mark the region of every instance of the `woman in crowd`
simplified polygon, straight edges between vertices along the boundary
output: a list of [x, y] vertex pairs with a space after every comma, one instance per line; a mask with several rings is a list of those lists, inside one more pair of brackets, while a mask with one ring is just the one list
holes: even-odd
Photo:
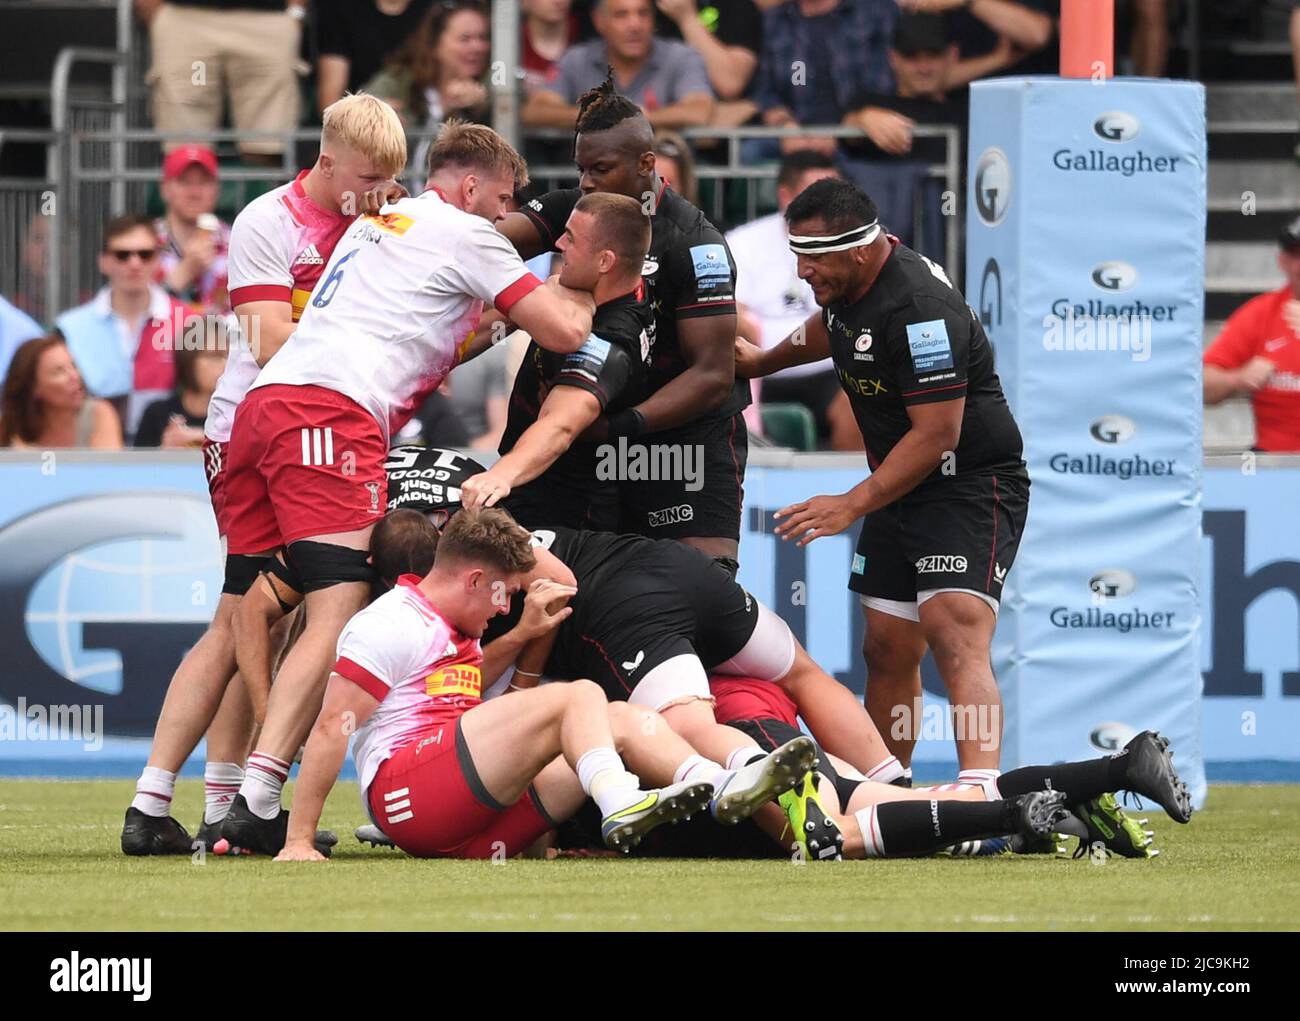
[[123, 445], [122, 427], [116, 412], [107, 401], [88, 396], [80, 374], [62, 337], [51, 335], [30, 340], [20, 346], [13, 356], [0, 399], [0, 447], [37, 449], [90, 447], [100, 449], [120, 449]]
[[226, 363], [225, 331], [218, 320], [209, 325], [208, 345], [198, 350], [179, 350], [175, 352], [176, 388], [172, 396], [150, 403], [143, 412], [134, 443], [136, 447], [191, 448], [202, 446], [204, 425], [210, 399]]

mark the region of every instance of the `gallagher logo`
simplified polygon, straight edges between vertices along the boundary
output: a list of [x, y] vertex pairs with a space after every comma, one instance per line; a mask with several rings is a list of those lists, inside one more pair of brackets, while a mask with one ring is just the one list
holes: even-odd
[[982, 222], [991, 227], [996, 227], [1002, 222], [1008, 212], [1011, 195], [1011, 169], [1008, 159], [1000, 149], [988, 148], [980, 157], [977, 163], [974, 179], [974, 198], [977, 212]]
[[1103, 570], [1093, 575], [1089, 581], [1089, 588], [1097, 596], [1108, 599], [1125, 597], [1133, 592], [1137, 586], [1137, 579], [1133, 573], [1123, 569], [1114, 568]]
[[1093, 439], [1100, 443], [1111, 445], [1127, 442], [1133, 438], [1137, 431], [1135, 423], [1126, 416], [1115, 414], [1108, 414], [1101, 417], [1091, 424], [1089, 431]]
[[1120, 261], [1107, 261], [1099, 264], [1091, 271], [1091, 279], [1093, 284], [1103, 291], [1118, 292], [1130, 290], [1136, 284], [1138, 277], [1137, 270], [1130, 264]]
[[1103, 113], [1094, 121], [1093, 128], [1095, 134], [1104, 141], [1118, 144], [1133, 140], [1140, 132], [1140, 123], [1136, 117], [1125, 112], [1112, 111]]

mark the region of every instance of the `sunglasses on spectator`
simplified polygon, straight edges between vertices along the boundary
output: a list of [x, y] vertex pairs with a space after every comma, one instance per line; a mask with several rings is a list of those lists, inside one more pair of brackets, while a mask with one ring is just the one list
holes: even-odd
[[143, 262], [148, 262], [156, 258], [158, 252], [157, 247], [141, 249], [108, 249], [107, 253], [121, 263], [126, 263], [134, 256], [139, 258]]

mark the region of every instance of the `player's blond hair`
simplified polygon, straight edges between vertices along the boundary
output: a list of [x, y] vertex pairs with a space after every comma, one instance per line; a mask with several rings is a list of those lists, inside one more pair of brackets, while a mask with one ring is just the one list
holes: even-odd
[[344, 146], [368, 157], [380, 171], [396, 178], [406, 166], [407, 152], [405, 132], [395, 111], [386, 103], [369, 93], [346, 94], [323, 110], [321, 144], [323, 148], [332, 143]]
[[520, 188], [528, 183], [527, 165], [521, 156], [504, 138], [489, 127], [453, 118], [444, 122], [429, 151], [427, 163], [428, 176], [432, 176], [440, 170], [449, 166], [492, 174], [507, 173], [513, 177], [515, 188]]

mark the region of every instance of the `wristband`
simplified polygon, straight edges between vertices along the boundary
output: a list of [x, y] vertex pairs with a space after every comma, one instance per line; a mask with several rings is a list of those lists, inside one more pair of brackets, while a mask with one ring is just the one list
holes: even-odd
[[645, 428], [645, 420], [641, 413], [635, 408], [628, 408], [609, 417], [609, 434], [611, 439], [622, 437], [633, 438], [641, 434]]
[[536, 677], [540, 678], [541, 674], [532, 672], [524, 671], [522, 669], [516, 668], [514, 672], [523, 676]]

